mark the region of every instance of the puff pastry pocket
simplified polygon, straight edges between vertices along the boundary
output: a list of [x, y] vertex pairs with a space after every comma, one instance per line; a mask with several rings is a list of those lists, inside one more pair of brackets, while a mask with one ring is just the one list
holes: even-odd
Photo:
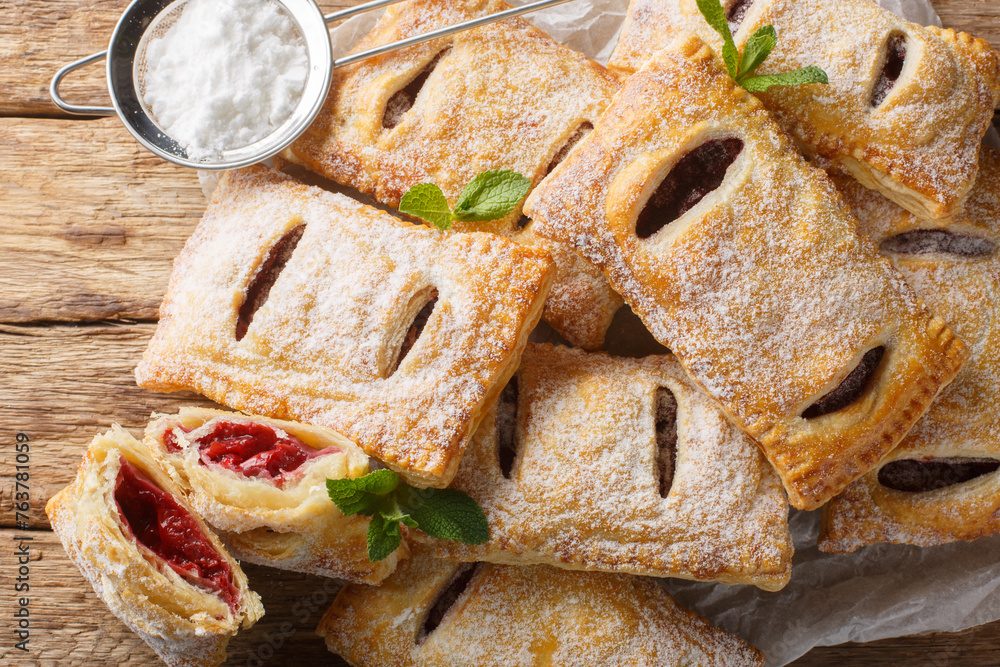
[[305, 186], [267, 168], [255, 167], [226, 174], [200, 224], [175, 263], [156, 332], [135, 373], [140, 386], [158, 390], [194, 389], [224, 405], [249, 413], [299, 420], [336, 430], [419, 486], [445, 486], [451, 480], [468, 439], [517, 365], [528, 334], [538, 320], [551, 280], [551, 263], [545, 255], [491, 235], [446, 233], [409, 223], [345, 197]]
[[[775, 118], [807, 152], [840, 167], [859, 181], [922, 218], [945, 218], [958, 213], [976, 178], [979, 146], [1000, 97], [1000, 55], [984, 41], [962, 33], [907, 22], [869, 0], [753, 0], [749, 2], [726, 1], [737, 47], [742, 49], [752, 34], [763, 25], [773, 25], [778, 35], [777, 46], [756, 74], [774, 74], [815, 64], [828, 73], [830, 85], [776, 86], [758, 95]], [[631, 0], [627, 20], [609, 66], [623, 73], [636, 71], [651, 54], [668, 45], [680, 29], [693, 30], [721, 53], [722, 39], [702, 20], [695, 0]]]
[[74, 482], [47, 502], [46, 511], [68, 554], [110, 610], [146, 642], [168, 665], [180, 667], [215, 666], [225, 661], [227, 641], [241, 628], [250, 628], [264, 613], [258, 595], [249, 589], [245, 575], [214, 534], [185, 501], [181, 490], [132, 436], [115, 424], [106, 434], [93, 438]]
[[[408, 188], [427, 181], [439, 185], [453, 206], [465, 184], [481, 172], [492, 169], [512, 169], [537, 184], [599, 118], [618, 86], [618, 79], [598, 64], [564, 47], [523, 19], [512, 19], [337, 69], [326, 106], [304, 135], [285, 152], [285, 157], [338, 182], [350, 185], [395, 208]], [[593, 349], [599, 348], [615, 311], [622, 305], [600, 271], [561, 244], [537, 236], [519, 206], [503, 220], [480, 223], [455, 223], [459, 231], [490, 231], [551, 252], [558, 268], [543, 318], [574, 344]], [[499, 0], [413, 0], [389, 7], [380, 22], [356, 49], [363, 50], [509, 7]]]
[[970, 539], [1000, 532], [1000, 433], [995, 407], [1000, 393], [1000, 255], [1000, 152], [984, 147], [981, 162], [981, 174], [966, 206], [966, 215], [945, 227], [917, 218], [856, 183], [838, 183], [860, 219], [860, 230], [876, 240], [918, 293], [967, 341], [972, 352], [970, 361], [895, 450], [879, 465], [826, 505], [819, 545], [825, 551], [850, 551], [868, 544], [883, 542], [931, 545]]
[[367, 555], [368, 518], [360, 516], [345, 517], [328, 498], [325, 480], [358, 477], [369, 473], [369, 459], [356, 445], [332, 430], [297, 423], [206, 409], [186, 407], [176, 415], [161, 415], [147, 426], [145, 443], [185, 491], [189, 503], [220, 535], [231, 553], [237, 558], [263, 565], [363, 583], [378, 583], [395, 569], [397, 561], [408, 553], [405, 544], [384, 560], [372, 564]]
[[593, 572], [571, 572], [543, 565], [519, 567], [490, 564], [462, 564], [434, 559], [422, 552], [404, 563], [381, 587], [349, 585], [342, 590], [322, 620], [317, 631], [326, 641], [328, 648], [358, 667], [375, 667], [381, 665], [435, 667], [542, 667], [548, 665], [688, 665], [721, 666], [764, 665], [764, 654], [736, 636], [716, 628], [697, 615], [680, 607], [655, 581], [646, 578]]
[[548, 563], [564, 567], [756, 585], [767, 590], [778, 590], [788, 582], [791, 570], [792, 544], [787, 525], [787, 504], [777, 477], [752, 440], [729, 423], [717, 406], [688, 379], [677, 361], [668, 356], [624, 359], [548, 345], [529, 344], [517, 373], [477, 433], [452, 485], [472, 495], [484, 510], [490, 526], [491, 540], [483, 545], [456, 544], [413, 533], [413, 538], [430, 542], [436, 555], [450, 559], [515, 563]]
[[794, 507], [816, 508], [877, 463], [897, 443], [962, 364], [967, 352], [941, 319], [931, 316], [887, 260], [879, 257], [873, 244], [856, 236], [854, 218], [822, 171], [808, 166], [756, 99], [735, 84], [708, 46], [689, 32], [630, 79], [597, 127], [529, 198], [526, 207], [544, 234], [570, 243], [603, 270], [653, 335], [674, 352], [692, 378], [714, 398], [741, 428], [757, 439], [780, 476]]

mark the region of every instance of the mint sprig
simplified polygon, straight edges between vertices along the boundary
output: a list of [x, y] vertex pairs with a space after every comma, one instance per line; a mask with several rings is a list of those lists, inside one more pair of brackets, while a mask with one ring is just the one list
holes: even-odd
[[424, 183], [411, 187], [401, 198], [399, 211], [426, 221], [443, 230], [449, 230], [453, 221], [484, 222], [502, 218], [509, 214], [527, 194], [530, 188], [530, 180], [518, 173], [510, 170], [489, 170], [478, 175], [464, 187], [458, 199], [454, 210], [450, 209], [446, 198], [440, 188], [432, 183]]
[[327, 489], [331, 500], [347, 516], [358, 514], [371, 517], [367, 537], [368, 557], [373, 562], [383, 560], [395, 551], [401, 541], [400, 524], [420, 530], [433, 537], [459, 541], [469, 544], [480, 544], [489, 540], [489, 529], [485, 516], [476, 501], [465, 493], [455, 489], [419, 489], [404, 483], [394, 471], [381, 469], [355, 479], [327, 479]]
[[777, 41], [777, 33], [772, 25], [766, 25], [757, 29], [747, 41], [741, 56], [738, 52], [725, 13], [719, 0], [697, 0], [698, 8], [708, 24], [723, 38], [722, 56], [730, 76], [740, 85], [750, 92], [763, 92], [773, 86], [788, 86], [815, 83], [828, 84], [828, 76], [820, 67], [810, 66], [795, 71], [769, 75], [752, 76], [753, 72], [761, 65], [774, 49]]

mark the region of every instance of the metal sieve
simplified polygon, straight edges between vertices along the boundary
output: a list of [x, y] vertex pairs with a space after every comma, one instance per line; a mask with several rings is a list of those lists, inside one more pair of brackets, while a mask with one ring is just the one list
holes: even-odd
[[[276, 0], [295, 23], [304, 42], [309, 63], [309, 70], [302, 96], [290, 116], [267, 136], [249, 145], [225, 150], [218, 154], [197, 160], [189, 158], [185, 149], [158, 126], [143, 101], [146, 66], [145, 50], [151, 39], [162, 35], [179, 17], [188, 0], [134, 0], [124, 12], [112, 33], [108, 49], [66, 65], [57, 72], [50, 85], [50, 95], [57, 106], [69, 113], [92, 116], [117, 115], [135, 138], [154, 154], [179, 165], [201, 169], [231, 169], [255, 163], [277, 154], [304, 132], [322, 108], [331, 80], [333, 69], [369, 58], [508, 18], [564, 3], [571, 0], [543, 0], [468, 21], [333, 60], [328, 23], [397, 3], [403, 0], [376, 0], [324, 16], [314, 0]], [[58, 91], [62, 80], [71, 72], [106, 57], [108, 90], [113, 107], [75, 105], [64, 100]]]

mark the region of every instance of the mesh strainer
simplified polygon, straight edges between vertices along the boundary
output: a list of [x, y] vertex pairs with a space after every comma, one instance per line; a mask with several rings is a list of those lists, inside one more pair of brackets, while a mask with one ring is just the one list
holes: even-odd
[[[188, 0], [134, 0], [125, 11], [113, 31], [108, 49], [67, 65], [57, 72], [50, 85], [50, 94], [56, 105], [68, 113], [96, 116], [118, 115], [126, 127], [141, 144], [160, 157], [180, 165], [202, 169], [229, 169], [256, 163], [281, 151], [305, 131], [322, 107], [334, 68], [496, 21], [564, 3], [571, 0], [543, 0], [451, 26], [351, 55], [334, 61], [327, 23], [393, 4], [402, 0], [376, 0], [325, 16], [313, 0], [273, 0], [281, 5], [295, 23], [304, 42], [309, 62], [309, 71], [301, 98], [289, 117], [264, 138], [246, 146], [223, 150], [217, 154], [196, 160], [189, 158], [185, 149], [158, 126], [142, 100], [146, 70], [145, 50], [151, 39], [162, 35], [179, 17]], [[71, 72], [103, 58], [107, 59], [107, 84], [113, 107], [75, 105], [65, 101], [59, 93], [60, 82]]]

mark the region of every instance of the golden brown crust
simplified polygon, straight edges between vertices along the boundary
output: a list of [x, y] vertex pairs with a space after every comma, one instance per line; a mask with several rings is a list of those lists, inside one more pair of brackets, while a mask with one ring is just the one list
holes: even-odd
[[[74, 482], [48, 501], [46, 512], [68, 555], [111, 611], [145, 641], [170, 667], [202, 667], [220, 665], [225, 659], [227, 642], [241, 627], [250, 628], [264, 613], [258, 595], [248, 588], [247, 580], [238, 563], [230, 557], [220, 541], [183, 500], [182, 492], [142, 446], [117, 424], [106, 434], [96, 436], [88, 448]], [[187, 582], [151, 552], [138, 545], [121, 519], [113, 495], [122, 456], [188, 509], [216, 550], [230, 566], [240, 598], [235, 614], [219, 597]]]
[[[518, 400], [516, 424], [504, 425], [517, 435], [517, 454], [509, 479], [504, 477], [498, 458], [498, 429], [496, 407], [477, 433], [451, 486], [469, 493], [483, 509], [490, 526], [490, 541], [480, 546], [432, 539], [415, 532], [413, 538], [430, 543], [436, 556], [461, 560], [519, 564], [546, 563], [564, 567], [756, 585], [767, 590], [778, 590], [788, 582], [791, 571], [792, 543], [787, 524], [787, 505], [778, 479], [753, 441], [733, 426], [709, 398], [696, 388], [673, 357], [619, 358], [533, 343], [527, 347], [517, 374]], [[676, 451], [668, 496], [662, 498], [657, 468], [656, 391], [667, 388], [676, 403]]]
[[[453, 476], [466, 443], [489, 407], [492, 395], [515, 370], [528, 334], [538, 320], [553, 276], [549, 257], [492, 235], [446, 233], [408, 223], [344, 197], [308, 187], [269, 169], [255, 167], [228, 173], [219, 185], [204, 218], [176, 261], [158, 328], [135, 373], [140, 386], [163, 391], [192, 389], [230, 407], [250, 413], [294, 419], [335, 429], [418, 485], [445, 486]], [[298, 225], [305, 225], [301, 240], [240, 342], [235, 336], [238, 311], [255, 273], [277, 241]], [[394, 372], [393, 365], [423, 295], [436, 288], [439, 299], [416, 344]]]
[[572, 572], [541, 565], [521, 567], [481, 564], [467, 587], [433, 632], [422, 638], [422, 625], [436, 599], [462, 566], [420, 554], [406, 561], [380, 588], [349, 585], [342, 590], [316, 630], [325, 639], [329, 649], [357, 666], [392, 665], [396, 667], [540, 667], [550, 665], [589, 667], [595, 665], [673, 666], [682, 664], [724, 666], [763, 665], [764, 654], [737, 637], [716, 628], [697, 615], [680, 607], [655, 581], [646, 578], [593, 572]]
[[[757, 99], [735, 84], [709, 47], [689, 32], [628, 80], [598, 126], [530, 197], [525, 205], [542, 234], [567, 242], [600, 267], [654, 336], [675, 353], [685, 368], [741, 428], [758, 440], [782, 479], [794, 507], [816, 508], [884, 457], [960, 368], [967, 351], [942, 321], [930, 315], [902, 279], [870, 242], [857, 238], [853, 216], [823, 172], [806, 164]], [[740, 138], [743, 146], [720, 186], [683, 215], [645, 240], [636, 235], [637, 218], [659, 182], [680, 158], [707, 139]], [[799, 415], [840, 384], [868, 351], [882, 345], [886, 352], [866, 390], [849, 407], [807, 420]]]
[[[600, 65], [560, 45], [525, 20], [513, 19], [336, 69], [328, 103], [306, 133], [285, 152], [286, 158], [340, 183], [350, 185], [394, 208], [409, 187], [431, 181], [440, 187], [453, 207], [464, 185], [480, 173], [491, 169], [511, 169], [526, 176], [535, 186], [545, 175], [550, 164], [582, 125], [595, 123], [618, 86], [618, 80]], [[562, 244], [534, 235], [531, 224], [520, 230], [521, 205], [498, 222], [455, 223], [456, 230], [494, 232], [552, 253], [558, 269], [543, 317], [573, 344], [590, 349], [599, 349], [610, 321], [621, 302], [599, 271]], [[355, 50], [360, 51], [507, 8], [500, 0], [413, 0], [389, 7], [380, 22]], [[447, 48], [409, 109], [392, 128], [383, 127], [383, 116], [391, 99]]]
[[[878, 195], [845, 178], [837, 182], [859, 219], [859, 230], [879, 243], [916, 230], [942, 230], [962, 236], [957, 252], [904, 253], [899, 250], [884, 250], [918, 293], [964, 337], [972, 351], [971, 359], [896, 449], [874, 469], [848, 487], [825, 507], [819, 545], [823, 551], [847, 552], [869, 544], [885, 542], [926, 546], [975, 538], [1000, 532], [1000, 473], [995, 472], [949, 486], [921, 492], [901, 490], [880, 484], [879, 475], [886, 464], [896, 461], [976, 459], [1000, 461], [1000, 426], [996, 418], [996, 399], [1000, 392], [1000, 331], [996, 327], [1000, 281], [1000, 152], [985, 147], [981, 155], [980, 176], [967, 204], [965, 215], [944, 225], [937, 221], [921, 220]], [[993, 250], [982, 255], [971, 252], [984, 244], [973, 239], [986, 240]]]
[[[1000, 55], [985, 42], [969, 35], [908, 22], [866, 0], [818, 0], [802, 1], [756, 0], [733, 37], [739, 49], [760, 26], [773, 25], [779, 36], [776, 47], [757, 74], [791, 71], [810, 65], [822, 67], [829, 75], [829, 85], [775, 87], [758, 95], [782, 126], [809, 152], [836, 165], [913, 213], [926, 218], [945, 218], [958, 213], [976, 177], [979, 144], [1000, 98]], [[700, 16], [695, 0], [632, 0], [621, 38], [609, 65], [620, 72], [635, 72], [652, 53], [669, 44], [680, 28], [696, 32], [718, 51], [722, 41]], [[880, 105], [872, 107], [872, 93], [885, 61], [885, 45], [891, 35], [905, 36], [906, 58], [902, 74]]]
[[[164, 466], [183, 490], [189, 503], [220, 535], [229, 550], [236, 558], [262, 565], [364, 583], [378, 583], [394, 570], [399, 560], [408, 554], [405, 543], [385, 559], [372, 564], [368, 557], [367, 543], [368, 518], [358, 515], [345, 517], [330, 500], [325, 485], [325, 480], [361, 477], [369, 472], [369, 458], [353, 443], [334, 431], [300, 423], [200, 408], [185, 407], [176, 415], [160, 415], [147, 426], [144, 441], [147, 448]], [[333, 452], [307, 462], [280, 486], [269, 480], [248, 478], [221, 467], [203, 465], [196, 447], [189, 446], [190, 440], [213, 428], [214, 420], [263, 423], [295, 437], [315, 449], [336, 448]], [[165, 444], [165, 435], [169, 430], [181, 451], [171, 452]]]

